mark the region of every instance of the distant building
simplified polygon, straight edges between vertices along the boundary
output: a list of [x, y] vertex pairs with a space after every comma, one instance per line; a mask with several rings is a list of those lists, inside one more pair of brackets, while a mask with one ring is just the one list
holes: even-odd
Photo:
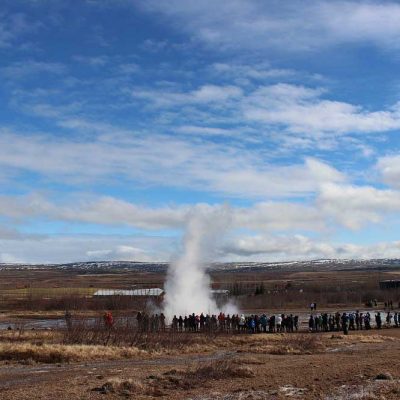
[[379, 282], [380, 289], [399, 289], [400, 287], [400, 280], [384, 280]]
[[213, 289], [215, 290], [211, 290], [212, 295], [216, 297], [223, 296], [228, 296], [229, 294], [229, 290], [221, 289]]
[[159, 288], [141, 288], [139, 289], [131, 289], [127, 290], [123, 289], [100, 289], [95, 292], [93, 296], [130, 296], [153, 297], [161, 297], [164, 293], [163, 289]]

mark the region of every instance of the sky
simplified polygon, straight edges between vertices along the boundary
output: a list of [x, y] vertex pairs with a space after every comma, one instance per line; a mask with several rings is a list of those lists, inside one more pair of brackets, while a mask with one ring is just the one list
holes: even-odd
[[222, 232], [214, 258], [219, 261], [278, 261], [329, 258], [400, 258], [400, 1], [221, 0], [77, 0], [71, 3], [59, 0], [2, 0], [0, 6], [0, 263], [48, 263], [107, 260], [170, 261], [180, 252], [183, 233], [192, 217], [229, 215], [229, 222]]

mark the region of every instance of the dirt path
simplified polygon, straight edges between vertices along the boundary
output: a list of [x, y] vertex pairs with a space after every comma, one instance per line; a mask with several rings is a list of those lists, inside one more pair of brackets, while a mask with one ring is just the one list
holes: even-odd
[[94, 374], [98, 371], [109, 370], [120, 370], [128, 368], [147, 367], [187, 366], [196, 363], [208, 362], [235, 357], [236, 352], [230, 351], [220, 351], [215, 353], [200, 355], [190, 355], [176, 356], [165, 358], [143, 359], [130, 359], [106, 361], [94, 361], [82, 363], [58, 364], [47, 364], [30, 366], [28, 365], [6, 365], [0, 366], [0, 392], [5, 389], [20, 388], [24, 386], [28, 386], [34, 383], [39, 383], [53, 382], [59, 377], [65, 378], [67, 375]]

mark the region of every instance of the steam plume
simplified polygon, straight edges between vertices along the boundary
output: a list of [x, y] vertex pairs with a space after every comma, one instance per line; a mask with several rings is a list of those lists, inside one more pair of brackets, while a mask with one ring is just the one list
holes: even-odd
[[231, 215], [230, 209], [227, 206], [215, 208], [205, 207], [197, 207], [188, 218], [186, 230], [183, 240], [183, 252], [179, 258], [171, 264], [168, 273], [165, 287], [166, 291], [165, 304], [165, 313], [168, 318], [191, 313], [217, 313], [217, 306], [210, 290], [210, 279], [206, 272], [207, 264], [215, 254], [218, 243], [230, 225]]

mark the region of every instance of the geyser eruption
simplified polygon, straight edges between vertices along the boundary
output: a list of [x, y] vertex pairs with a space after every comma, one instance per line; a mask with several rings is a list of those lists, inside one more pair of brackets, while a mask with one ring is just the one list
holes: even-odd
[[206, 207], [198, 207], [189, 215], [185, 234], [183, 238], [183, 251], [180, 257], [170, 265], [165, 286], [166, 297], [165, 298], [165, 315], [170, 319], [175, 315], [186, 315], [193, 313], [217, 313], [217, 305], [212, 295], [210, 285], [210, 279], [206, 272], [207, 265], [215, 254], [219, 242], [230, 225], [231, 217], [231, 213], [229, 207], [225, 206], [216, 208]]

